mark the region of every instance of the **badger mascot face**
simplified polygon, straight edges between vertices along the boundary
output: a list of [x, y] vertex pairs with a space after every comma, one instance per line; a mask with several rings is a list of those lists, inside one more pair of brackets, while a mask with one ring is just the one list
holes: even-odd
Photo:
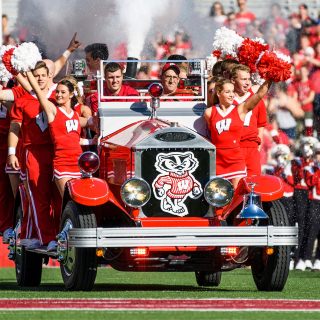
[[188, 209], [184, 203], [187, 197], [195, 199], [199, 198], [203, 192], [201, 185], [192, 174], [198, 167], [199, 163], [192, 152], [173, 152], [171, 153], [159, 153], [157, 156], [155, 166], [156, 170], [161, 173], [156, 178], [152, 184], [154, 194], [157, 199], [161, 201], [160, 206], [163, 211], [178, 216], [184, 216], [189, 214]]

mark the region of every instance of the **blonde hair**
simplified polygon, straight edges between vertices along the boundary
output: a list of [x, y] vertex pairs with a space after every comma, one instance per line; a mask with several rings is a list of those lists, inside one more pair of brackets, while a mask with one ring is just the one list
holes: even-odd
[[232, 68], [230, 74], [231, 72], [231, 79], [233, 79], [237, 78], [238, 74], [238, 71], [244, 71], [249, 73], [250, 75], [250, 69], [249, 67], [245, 65], [239, 64], [240, 65], [236, 65]]
[[72, 84], [73, 88], [74, 88], [73, 92], [77, 103], [82, 104], [83, 104], [83, 100], [81, 94], [80, 89], [79, 89], [77, 80], [72, 76], [69, 75], [64, 77], [58, 82], [61, 83], [65, 83], [63, 82], [67, 81]]

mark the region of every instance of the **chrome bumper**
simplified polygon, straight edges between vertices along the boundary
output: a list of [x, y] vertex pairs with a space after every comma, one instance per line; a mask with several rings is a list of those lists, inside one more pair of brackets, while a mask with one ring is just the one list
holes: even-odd
[[268, 225], [270, 226], [225, 227], [181, 227], [157, 228], [153, 227], [143, 228], [73, 228], [67, 231], [67, 245], [73, 247], [78, 247], [82, 248], [91, 247], [95, 248], [104, 247], [137, 247], [141, 246], [146, 247], [161, 246], [165, 247], [172, 246], [258, 246], [262, 247], [267, 246], [271, 247], [276, 246], [296, 246], [298, 243], [298, 226], [285, 227]]

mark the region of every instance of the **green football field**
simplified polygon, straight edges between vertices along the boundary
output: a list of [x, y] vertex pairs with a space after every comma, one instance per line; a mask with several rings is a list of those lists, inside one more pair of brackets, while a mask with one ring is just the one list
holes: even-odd
[[[119, 272], [109, 268], [99, 268], [95, 288], [90, 292], [69, 292], [65, 290], [61, 278], [59, 268], [44, 268], [41, 286], [36, 288], [20, 288], [16, 285], [14, 268], [0, 269], [0, 298], [123, 298], [192, 299], [225, 298], [282, 299], [320, 299], [320, 273], [314, 272], [291, 272], [285, 288], [283, 292], [261, 292], [257, 291], [252, 278], [250, 270], [246, 269], [237, 270], [223, 274], [221, 283], [218, 288], [198, 287], [193, 273], [166, 273], [150, 272], [146, 273], [140, 272]], [[253, 319], [320, 319], [320, 312], [278, 312], [230, 311], [226, 312], [206, 311], [98, 311], [45, 311], [0, 311], [0, 319], [80, 319], [137, 319], [141, 320], [148, 319]]]

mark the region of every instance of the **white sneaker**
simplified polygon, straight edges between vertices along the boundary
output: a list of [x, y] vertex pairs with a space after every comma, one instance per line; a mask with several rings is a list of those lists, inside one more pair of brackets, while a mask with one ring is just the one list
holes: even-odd
[[313, 271], [320, 271], [320, 260], [319, 259], [315, 260], [315, 261], [312, 268]]
[[305, 271], [306, 268], [305, 263], [302, 259], [300, 259], [297, 264], [295, 268], [296, 270]]
[[53, 252], [57, 250], [57, 241], [53, 240], [51, 241], [50, 241], [47, 247], [47, 252]]
[[289, 269], [290, 271], [294, 270], [294, 260], [292, 259], [290, 260]]
[[10, 228], [6, 229], [3, 233], [3, 236], [2, 241], [4, 244], [8, 244], [9, 242], [9, 236], [12, 234], [13, 230], [12, 228]]
[[311, 270], [313, 266], [312, 262], [310, 261], [312, 260], [305, 260], [305, 267], [307, 270]]

